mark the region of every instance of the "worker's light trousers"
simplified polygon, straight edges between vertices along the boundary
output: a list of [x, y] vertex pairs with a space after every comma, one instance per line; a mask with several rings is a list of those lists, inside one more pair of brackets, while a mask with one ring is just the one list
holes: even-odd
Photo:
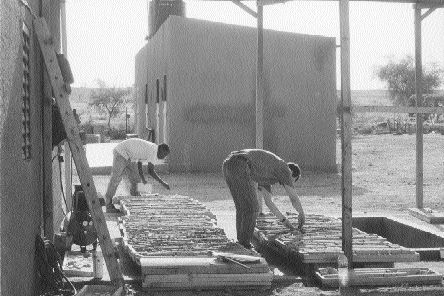
[[105, 196], [107, 205], [112, 203], [112, 199], [115, 194], [119, 184], [121, 182], [123, 175], [126, 175], [130, 184], [130, 195], [138, 195], [137, 189], [137, 185], [140, 181], [140, 177], [138, 171], [136, 163], [126, 159], [117, 152], [113, 152], [113, 162], [110, 180], [107, 189]]
[[252, 239], [257, 217], [259, 212], [259, 204], [255, 187], [255, 185], [250, 176], [250, 170], [247, 159], [240, 155], [232, 155], [223, 162], [223, 171], [226, 182], [228, 186], [234, 202], [236, 210], [236, 221], [237, 239], [239, 243], [248, 248], [251, 246], [250, 243]]

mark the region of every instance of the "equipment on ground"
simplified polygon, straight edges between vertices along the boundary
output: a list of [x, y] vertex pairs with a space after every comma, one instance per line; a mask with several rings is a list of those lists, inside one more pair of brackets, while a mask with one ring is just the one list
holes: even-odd
[[36, 250], [35, 257], [37, 269], [37, 276], [40, 280], [41, 285], [39, 286], [40, 294], [38, 295], [52, 295], [67, 296], [76, 295], [77, 292], [74, 286], [62, 272], [62, 260], [54, 245], [50, 240], [44, 239], [37, 234], [35, 244]]
[[72, 244], [79, 245], [82, 253], [86, 253], [86, 246], [92, 245], [94, 251], [96, 250], [97, 244], [97, 232], [94, 225], [91, 213], [88, 206], [84, 192], [81, 185], [75, 185], [75, 189], [72, 201], [72, 211], [70, 211], [64, 219], [62, 231], [66, 231], [67, 239], [69, 243], [68, 250]]

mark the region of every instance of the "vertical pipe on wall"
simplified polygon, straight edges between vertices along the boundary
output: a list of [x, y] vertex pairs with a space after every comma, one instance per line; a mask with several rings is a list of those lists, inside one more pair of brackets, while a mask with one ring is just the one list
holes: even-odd
[[167, 131], [168, 127], [167, 118], [167, 75], [164, 75], [164, 77], [163, 84], [164, 82], [163, 91], [163, 102], [164, 106], [163, 111], [163, 143], [168, 143], [168, 135]]
[[257, 47], [256, 82], [256, 120], [256, 148], [261, 149], [263, 148], [263, 108], [264, 102], [263, 79], [263, 5], [257, 0]]
[[342, 248], [349, 262], [349, 268], [353, 267], [352, 238], [352, 156], [351, 135], [352, 129], [350, 79], [350, 59], [349, 4], [349, 0], [340, 0], [339, 4], [340, 20], [341, 59], [341, 136], [342, 158], [342, 181], [341, 185], [342, 193]]
[[145, 116], [145, 129], [148, 130], [149, 126], [148, 121], [149, 117], [148, 110], [148, 83], [146, 83], [145, 86], [145, 93], [144, 102], [145, 110], [144, 108]]
[[[421, 113], [417, 113], [416, 116], [416, 204], [417, 208], [423, 208], [423, 117]], [[421, 107], [423, 102], [422, 101], [422, 54], [421, 31], [421, 9], [416, 5], [414, 6], [415, 26], [415, 77], [416, 99], [416, 106]]]
[[[160, 83], [158, 78], [156, 81], [156, 125], [155, 134], [155, 138], [160, 140]], [[158, 141], [154, 141], [156, 144], [156, 142], [160, 144]]]

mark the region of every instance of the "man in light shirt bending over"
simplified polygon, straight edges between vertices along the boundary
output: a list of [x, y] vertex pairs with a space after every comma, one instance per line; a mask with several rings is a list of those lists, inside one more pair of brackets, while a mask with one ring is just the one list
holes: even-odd
[[125, 172], [130, 182], [130, 194], [135, 196], [140, 194], [137, 189], [137, 184], [141, 179], [144, 184], [147, 183], [144, 177], [142, 169], [142, 161], [147, 161], [148, 165], [148, 174], [167, 189], [170, 189], [169, 185], [158, 176], [154, 169], [154, 165], [157, 164], [169, 154], [169, 146], [166, 144], [157, 144], [138, 138], [131, 138], [118, 143], [113, 150], [113, 163], [110, 181], [109, 182], [105, 196], [106, 202], [106, 212], [111, 213], [119, 212], [112, 203], [112, 199]]

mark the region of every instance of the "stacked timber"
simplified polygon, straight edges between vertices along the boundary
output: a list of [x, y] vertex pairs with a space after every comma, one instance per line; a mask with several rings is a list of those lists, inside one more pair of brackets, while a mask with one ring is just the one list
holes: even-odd
[[[300, 230], [290, 231], [272, 214], [267, 214], [258, 217], [255, 235], [260, 243], [271, 244], [276, 248], [281, 249], [282, 253], [291, 254], [303, 263], [336, 263], [339, 255], [343, 254], [342, 247], [342, 228], [341, 219], [319, 215], [307, 215], [303, 234]], [[419, 261], [419, 254], [401, 246], [390, 242], [386, 239], [375, 234], [369, 234], [353, 227], [353, 261], [357, 263], [389, 263], [398, 262]], [[289, 214], [287, 217], [293, 225], [297, 225], [297, 214]]]
[[141, 266], [143, 281], [142, 286], [147, 288], [172, 289], [234, 287], [271, 286], [272, 273], [264, 259], [257, 253], [229, 240], [223, 230], [217, 226], [216, 218], [209, 210], [196, 200], [186, 196], [177, 195], [173, 196], [152, 195], [145, 197], [134, 197], [121, 199], [120, 204], [125, 214], [122, 218], [122, 224], [123, 244], [126, 251], [135, 262]]
[[346, 281], [349, 286], [401, 286], [436, 285], [441, 285], [443, 279], [441, 274], [427, 268], [358, 268], [348, 271], [343, 275], [339, 274], [338, 270], [331, 268], [321, 268], [314, 274], [324, 287], [338, 287]]

